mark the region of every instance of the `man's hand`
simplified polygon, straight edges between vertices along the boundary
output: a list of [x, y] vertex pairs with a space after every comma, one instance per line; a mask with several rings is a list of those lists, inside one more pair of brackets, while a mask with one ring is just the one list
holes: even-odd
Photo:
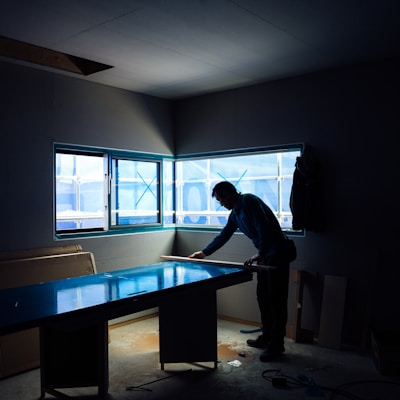
[[260, 260], [261, 261], [262, 257], [258, 254], [255, 255], [245, 261], [244, 264], [246, 266], [250, 266], [254, 264], [258, 264]]
[[187, 257], [191, 258], [202, 259], [206, 257], [206, 255], [201, 251], [197, 251]]

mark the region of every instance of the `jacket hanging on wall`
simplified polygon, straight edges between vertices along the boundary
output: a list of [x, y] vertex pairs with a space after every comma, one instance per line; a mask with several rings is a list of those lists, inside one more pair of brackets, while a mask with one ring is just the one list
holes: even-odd
[[292, 221], [292, 228], [295, 230], [305, 229], [311, 231], [320, 231], [322, 228], [323, 214], [322, 216], [320, 181], [320, 169], [312, 151], [309, 146], [305, 146], [300, 157], [296, 158], [295, 170], [293, 176], [293, 181], [290, 198], [290, 206], [293, 218]]

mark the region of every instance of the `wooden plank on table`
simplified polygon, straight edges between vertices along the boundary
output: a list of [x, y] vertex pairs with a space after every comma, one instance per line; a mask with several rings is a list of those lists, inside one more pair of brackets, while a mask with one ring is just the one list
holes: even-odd
[[218, 260], [202, 259], [193, 258], [180, 256], [171, 256], [161, 255], [159, 258], [165, 261], [177, 261], [202, 263], [222, 266], [229, 267], [239, 268], [248, 270], [253, 271], [269, 271], [277, 268], [273, 266], [262, 265], [258, 265], [246, 266], [242, 263], [237, 262], [223, 261]]

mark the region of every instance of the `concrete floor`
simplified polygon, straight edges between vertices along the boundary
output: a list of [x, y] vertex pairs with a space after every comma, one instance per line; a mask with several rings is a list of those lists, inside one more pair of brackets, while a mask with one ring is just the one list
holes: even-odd
[[[190, 364], [165, 364], [165, 369], [161, 371], [158, 357], [158, 318], [154, 317], [144, 320], [110, 329], [109, 360], [109, 400], [126, 400], [183, 399], [187, 400], [240, 399], [286, 400], [313, 399], [400, 400], [400, 377], [384, 377], [376, 369], [371, 355], [361, 355], [357, 353], [327, 349], [314, 344], [301, 344], [286, 340], [286, 353], [281, 359], [274, 362], [264, 363], [259, 361], [260, 350], [251, 348], [245, 344], [247, 339], [257, 337], [257, 333], [251, 334], [240, 333], [242, 329], [249, 330], [255, 327], [224, 320], [218, 320], [218, 367], [214, 371], [212, 363]], [[31, 400], [40, 398], [40, 370], [36, 369], [16, 376], [0, 380], [0, 400]], [[76, 399], [96, 399], [96, 388], [77, 388], [62, 391]], [[283, 377], [284, 386], [274, 386], [281, 382]], [[309, 385], [298, 378], [308, 379]], [[46, 398], [54, 398], [46, 393]]]

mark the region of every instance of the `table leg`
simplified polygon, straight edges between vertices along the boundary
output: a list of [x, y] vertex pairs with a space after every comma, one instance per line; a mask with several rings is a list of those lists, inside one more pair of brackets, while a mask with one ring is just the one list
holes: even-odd
[[40, 335], [41, 349], [40, 353], [41, 375], [41, 392], [43, 397], [46, 392], [56, 397], [63, 398], [70, 397], [56, 389], [86, 387], [98, 387], [98, 394], [100, 399], [106, 398], [108, 391], [108, 325], [106, 320], [92, 324], [79, 326], [75, 321], [66, 323], [45, 325], [40, 328]]
[[160, 305], [159, 310], [160, 352], [160, 357], [161, 369], [164, 369], [165, 363], [194, 362], [214, 362], [215, 367], [217, 363], [217, 323], [216, 294], [215, 290], [194, 290], [187, 293], [172, 297], [166, 300]]

